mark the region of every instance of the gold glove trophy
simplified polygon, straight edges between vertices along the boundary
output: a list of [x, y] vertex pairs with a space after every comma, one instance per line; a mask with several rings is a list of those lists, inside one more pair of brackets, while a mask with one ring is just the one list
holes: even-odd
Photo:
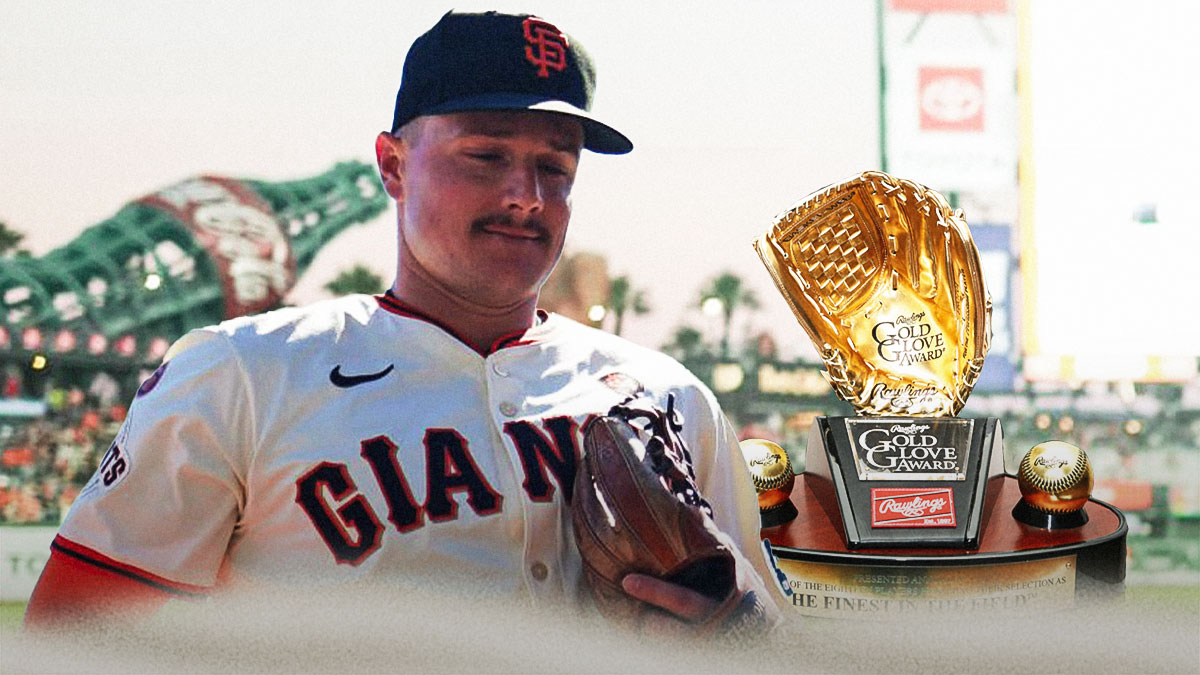
[[835, 393], [856, 408], [854, 417], [819, 417], [814, 424], [806, 453], [806, 471], [826, 510], [838, 509], [847, 547], [916, 547], [977, 548], [989, 482], [1004, 475], [1001, 429], [996, 418], [956, 418], [978, 378], [991, 339], [991, 301], [984, 284], [977, 251], [961, 212], [955, 212], [941, 195], [917, 183], [878, 172], [866, 172], [850, 180], [820, 190], [778, 216], [773, 226], [753, 244], [776, 284], [819, 351]]

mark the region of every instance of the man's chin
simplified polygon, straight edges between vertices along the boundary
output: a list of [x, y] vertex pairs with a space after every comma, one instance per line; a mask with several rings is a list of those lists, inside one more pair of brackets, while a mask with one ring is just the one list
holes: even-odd
[[456, 295], [465, 302], [487, 314], [501, 314], [519, 310], [530, 305], [536, 305], [538, 294], [537, 280], [522, 280], [506, 283], [494, 276], [493, 277], [480, 279], [473, 283], [466, 284], [456, 289]]

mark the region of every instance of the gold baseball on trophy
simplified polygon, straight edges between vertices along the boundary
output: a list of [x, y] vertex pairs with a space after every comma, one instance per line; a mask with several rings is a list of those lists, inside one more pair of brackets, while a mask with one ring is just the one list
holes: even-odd
[[740, 446], [758, 496], [758, 502], [763, 521], [763, 526], [767, 527], [785, 522], [796, 515], [795, 507], [791, 504], [790, 495], [795, 483], [795, 476], [785, 450], [776, 443], [763, 439], [747, 439], [740, 442]]
[[1035, 446], [1023, 457], [1019, 468], [1018, 481], [1023, 500], [1035, 509], [1049, 514], [1061, 514], [1082, 510], [1090, 496], [1093, 484], [1093, 475], [1087, 456], [1079, 447], [1060, 441], [1046, 441]]

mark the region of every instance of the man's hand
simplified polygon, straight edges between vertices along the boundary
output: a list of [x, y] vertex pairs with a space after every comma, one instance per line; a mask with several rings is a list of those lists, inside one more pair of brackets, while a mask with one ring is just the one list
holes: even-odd
[[[774, 604], [758, 593], [765, 593], [765, 589], [746, 589], [739, 586], [734, 596], [723, 603], [685, 587], [643, 574], [631, 573], [621, 579], [622, 589], [630, 596], [664, 611], [656, 613], [647, 613], [641, 616], [640, 628], [663, 635], [676, 637], [688, 635], [700, 637], [695, 630], [696, 625], [709, 622], [718, 630], [749, 631], [768, 630], [778, 621], [778, 611]], [[725, 615], [714, 621], [713, 616], [721, 614]]]
[[674, 639], [698, 637], [694, 625], [714, 612], [718, 606], [717, 602], [688, 588], [646, 575], [633, 573], [622, 578], [622, 589], [632, 597], [659, 608], [663, 612], [646, 612], [640, 615], [637, 628], [656, 637], [668, 637]]
[[684, 621], [691, 622], [701, 621], [715, 611], [719, 603], [714, 600], [688, 588], [647, 575], [632, 573], [622, 578], [622, 587], [630, 596], [664, 610]]

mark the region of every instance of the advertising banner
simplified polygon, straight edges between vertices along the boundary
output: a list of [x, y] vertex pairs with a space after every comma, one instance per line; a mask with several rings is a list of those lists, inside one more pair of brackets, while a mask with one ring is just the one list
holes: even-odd
[[1016, 195], [1018, 148], [1018, 114], [1016, 88], [1017, 39], [1015, 11], [1004, 0], [983, 2], [940, 2], [891, 0], [885, 3], [881, 28], [883, 83], [883, 147], [886, 172], [914, 180], [942, 193], [963, 195], [977, 206], [967, 213], [968, 222], [978, 222], [979, 218], [1011, 220]]
[[57, 527], [27, 526], [0, 527], [0, 601], [28, 601], [44, 566], [50, 555], [50, 545], [57, 531]]

